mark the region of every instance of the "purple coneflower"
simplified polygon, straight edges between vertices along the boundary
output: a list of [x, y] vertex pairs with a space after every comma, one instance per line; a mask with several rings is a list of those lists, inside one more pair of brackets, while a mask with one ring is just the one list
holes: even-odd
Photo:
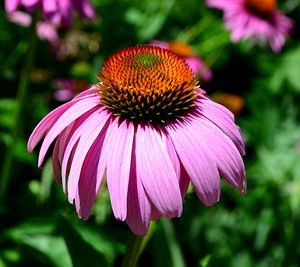
[[200, 57], [194, 54], [191, 46], [185, 43], [177, 41], [166, 42], [156, 41], [158, 40], [154, 40], [150, 42], [150, 45], [158, 46], [172, 51], [172, 52], [176, 54], [187, 62], [189, 66], [192, 70], [195, 75], [197, 75], [200, 80], [205, 82], [209, 82], [212, 78], [212, 72]]
[[180, 216], [182, 212], [182, 201], [191, 182], [200, 200], [208, 207], [218, 201], [221, 193], [221, 175], [227, 183], [244, 193], [246, 189], [245, 172], [241, 154], [244, 154], [244, 143], [239, 127], [235, 124], [233, 114], [224, 107], [207, 98], [204, 91], [198, 87], [197, 80], [186, 62], [170, 51], [162, 48], [151, 46], [140, 46], [125, 49], [109, 57], [100, 70], [99, 83], [78, 95], [72, 100], [59, 107], [47, 115], [36, 127], [29, 139], [28, 148], [29, 152], [43, 139], [37, 164], [41, 167], [50, 145], [55, 142], [52, 160], [54, 175], [68, 197], [70, 203], [74, 203], [79, 217], [87, 220], [101, 185], [106, 181], [108, 188], [113, 212], [116, 218], [126, 222], [136, 235], [146, 235], [150, 220], [165, 217], [171, 218]]
[[79, 14], [81, 16], [88, 19], [95, 19], [95, 12], [92, 6], [88, 0], [21, 0], [5, 0], [4, 3], [5, 9], [8, 15], [8, 18], [13, 22], [26, 27], [30, 25], [32, 20], [30, 13], [34, 12], [38, 7], [42, 12], [41, 19], [37, 24], [37, 32], [40, 39], [49, 41], [54, 47], [58, 45], [59, 41], [57, 30], [61, 26], [65, 27], [69, 27], [72, 22], [72, 11], [76, 10]]
[[292, 20], [282, 14], [277, 8], [277, 0], [207, 0], [207, 5], [211, 7], [223, 10], [224, 14], [225, 26], [231, 33], [231, 38], [233, 42], [236, 42], [245, 39], [252, 38], [253, 42], [262, 41], [267, 41], [274, 52], [279, 52], [282, 48], [285, 42], [286, 37], [289, 35], [293, 25]]

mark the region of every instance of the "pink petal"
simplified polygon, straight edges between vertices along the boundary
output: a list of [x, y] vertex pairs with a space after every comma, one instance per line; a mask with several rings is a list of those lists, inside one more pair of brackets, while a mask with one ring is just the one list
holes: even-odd
[[32, 18], [30, 14], [20, 11], [15, 11], [7, 15], [9, 20], [10, 21], [16, 24], [26, 27], [30, 26], [32, 21]]
[[[49, 131], [46, 135], [42, 144], [39, 155], [38, 165], [41, 166], [43, 162], [46, 153], [50, 145], [59, 134], [71, 123], [86, 112], [98, 105], [97, 100], [98, 102], [98, 97], [89, 97], [91, 98], [82, 99], [73, 105], [64, 112], [59, 118], [55, 117], [54, 119], [57, 119], [55, 123], [54, 123]], [[51, 125], [53, 121], [51, 119]]]
[[168, 217], [180, 216], [182, 212], [182, 202], [180, 190], [177, 177], [166, 147], [162, 142], [162, 138], [152, 126], [145, 125], [143, 126], [139, 125], [136, 134], [137, 179], [140, 179], [144, 187], [147, 194], [160, 213]]
[[119, 125], [120, 124], [118, 119], [115, 119], [110, 126], [114, 128], [112, 129], [110, 138], [113, 142], [112, 146], [111, 146], [109, 155], [107, 155], [109, 159], [107, 162], [107, 182], [108, 188], [110, 195], [111, 203], [114, 214], [117, 219], [121, 220], [125, 220], [127, 215], [127, 197], [128, 187], [132, 148], [134, 132], [134, 127], [132, 123], [125, 121]]
[[52, 163], [53, 173], [55, 180], [57, 183], [61, 183], [60, 166], [58, 158], [59, 150], [59, 145], [61, 137], [60, 135], [55, 143], [55, 144], [52, 156]]
[[69, 175], [68, 186], [68, 198], [70, 203], [72, 203], [75, 197], [78, 186], [78, 183], [83, 163], [86, 156], [90, 148], [100, 133], [104, 126], [108, 118], [107, 112], [102, 110], [98, 110], [90, 115], [82, 125], [80, 129], [77, 134], [80, 138], [73, 158]]
[[62, 182], [63, 190], [66, 195], [67, 191], [67, 185], [66, 181], [72, 165], [73, 158], [79, 142], [79, 140], [84, 133], [83, 129], [87, 120], [91, 115], [94, 112], [90, 112], [87, 114], [85, 114], [76, 120], [68, 137], [64, 146], [61, 163], [61, 170]]
[[5, 9], [7, 13], [11, 13], [16, 11], [18, 8], [20, 4], [20, 0], [5, 0], [4, 3]]
[[212, 101], [204, 96], [199, 96], [203, 98], [199, 100], [199, 109], [201, 114], [211, 121], [221, 129], [234, 143], [237, 147], [241, 154], [244, 155], [245, 153], [245, 147], [244, 140], [239, 127], [235, 124], [234, 120], [234, 116], [228, 109], [221, 105]]
[[70, 25], [72, 21], [72, 5], [70, 0], [60, 0], [57, 2], [58, 6], [59, 12], [61, 15], [61, 19], [64, 26], [70, 26]]
[[179, 159], [175, 149], [172, 141], [168, 135], [166, 138], [166, 142], [168, 153], [175, 169], [179, 184], [182, 198], [184, 197], [188, 189], [190, 181], [189, 177], [181, 163]]
[[208, 120], [198, 118], [200, 119], [195, 120], [197, 131], [201, 140], [206, 143], [210, 150], [212, 151], [220, 173], [229, 184], [235, 187], [240, 189], [241, 193], [245, 193], [246, 188], [246, 184], [245, 171], [243, 161], [241, 156], [235, 145], [233, 143], [230, 138], [224, 134], [221, 130]]
[[151, 213], [151, 205], [143, 187], [141, 180], [137, 178], [136, 167], [135, 143], [134, 142], [133, 147], [131, 165], [129, 184], [128, 191], [127, 210], [127, 214], [126, 221], [128, 225], [134, 234], [139, 235], [144, 235], [147, 233], [149, 225]]
[[90, 19], [94, 19], [96, 18], [96, 14], [95, 11], [92, 6], [88, 0], [74, 0], [73, 3], [74, 7], [80, 15], [81, 16]]
[[107, 129], [107, 125], [105, 125], [88, 152], [84, 160], [80, 176], [78, 187], [76, 194], [75, 201], [76, 209], [79, 217], [85, 220], [89, 217], [93, 204], [94, 203], [101, 184], [103, 179], [103, 173], [98, 173], [98, 166], [101, 153], [103, 148], [104, 138], [106, 134]]
[[220, 178], [214, 158], [211, 152], [207, 147], [206, 143], [199, 137], [199, 134], [196, 129], [194, 123], [190, 122], [183, 123], [179, 122], [175, 125], [169, 125], [167, 128], [179, 157], [191, 180], [195, 188], [197, 194], [201, 201], [206, 205], [212, 205], [218, 201], [220, 196]]
[[32, 133], [28, 140], [27, 149], [31, 153], [35, 147], [44, 136], [54, 124], [59, 117], [69, 108], [76, 103], [82, 99], [77, 99], [66, 103], [60, 106], [52, 111], [43, 118], [35, 128]]
[[56, 48], [60, 45], [60, 41], [59, 36], [57, 30], [57, 26], [49, 22], [41, 21], [40, 21], [36, 24], [36, 28], [38, 36], [41, 40], [48, 41], [52, 46]]
[[42, 8], [44, 13], [48, 14], [52, 14], [56, 12], [57, 12], [58, 7], [57, 4], [57, 0], [42, 0]]
[[70, 134], [72, 131], [74, 123], [72, 123], [60, 134], [55, 143], [54, 149], [52, 157], [52, 164], [54, 177], [57, 183], [62, 183], [61, 178], [61, 174], [60, 169], [61, 171], [61, 166], [63, 154], [65, 150], [68, 140], [68, 138]]

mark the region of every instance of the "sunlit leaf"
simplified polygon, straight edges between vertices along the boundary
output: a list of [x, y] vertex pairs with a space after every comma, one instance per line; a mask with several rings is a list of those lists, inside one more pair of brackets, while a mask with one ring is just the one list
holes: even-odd
[[[27, 246], [38, 252], [37, 256], [39, 255], [45, 259], [50, 262], [56, 267], [70, 267], [72, 266], [68, 251], [63, 238], [54, 234], [56, 226], [53, 220], [34, 220], [18, 225], [13, 228], [7, 230], [6, 233], [7, 238], [9, 238], [20, 245]], [[35, 257], [34, 252], [30, 257]]]

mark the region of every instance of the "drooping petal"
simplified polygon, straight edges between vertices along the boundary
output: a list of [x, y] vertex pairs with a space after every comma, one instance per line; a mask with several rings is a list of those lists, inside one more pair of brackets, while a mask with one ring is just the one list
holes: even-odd
[[58, 160], [59, 150], [59, 146], [61, 137], [60, 135], [55, 143], [55, 144], [52, 156], [52, 165], [54, 178], [57, 183], [61, 183], [60, 167], [59, 158]]
[[47, 19], [51, 19], [51, 18], [58, 10], [57, 1], [55, 0], [42, 0], [42, 6], [43, 12]]
[[70, 26], [72, 21], [72, 5], [70, 0], [59, 0], [58, 2], [57, 0], [58, 8], [58, 9], [61, 15], [61, 21], [64, 26]]
[[27, 146], [27, 151], [32, 152], [35, 147], [44, 136], [52, 127], [54, 124], [63, 113], [69, 108], [73, 105], [81, 100], [81, 98], [78, 98], [64, 104], [55, 109], [45, 116], [38, 124], [33, 131], [30, 137], [29, 138]]
[[52, 23], [43, 21], [39, 21], [36, 25], [36, 29], [37, 31], [38, 37], [42, 40], [48, 41], [54, 48], [56, 48], [60, 45], [60, 41], [59, 36], [57, 30], [57, 26]]
[[245, 153], [245, 147], [244, 140], [239, 127], [235, 124], [234, 120], [234, 116], [228, 109], [221, 105], [212, 101], [206, 97], [202, 96], [202, 97], [199, 101], [199, 107], [200, 113], [219, 127], [234, 143], [237, 147], [241, 154], [244, 155]]
[[221, 175], [229, 184], [236, 188], [239, 188], [241, 193], [245, 193], [246, 187], [246, 182], [244, 165], [240, 154], [236, 147], [233, 143], [231, 139], [222, 132], [219, 128], [209, 121], [198, 117], [195, 121], [196, 129], [199, 134], [199, 138], [204, 142], [213, 153], [216, 163]]
[[94, 111], [99, 109], [96, 107], [90, 111], [87, 112], [77, 119], [67, 127], [64, 131], [60, 136], [64, 134], [66, 130], [70, 128], [68, 136], [64, 136], [65, 141], [60, 142], [59, 159], [61, 163], [61, 172], [63, 192], [66, 194], [67, 192], [66, 187], [67, 189], [66, 177], [67, 179], [67, 173], [69, 173], [73, 157], [77, 147], [79, 139], [84, 132], [82, 130], [86, 121]]
[[189, 177], [181, 163], [179, 159], [175, 149], [172, 141], [169, 136], [166, 136], [166, 142], [168, 153], [173, 164], [178, 180], [181, 192], [181, 195], [183, 199], [188, 189], [190, 181]]
[[134, 126], [132, 123], [125, 121], [120, 124], [118, 119], [115, 119], [111, 125], [113, 127], [110, 137], [112, 141], [112, 145], [108, 154], [107, 169], [107, 182], [108, 188], [110, 195], [111, 203], [114, 214], [117, 219], [121, 220], [125, 220], [127, 215], [127, 199], [129, 176], [131, 161], [132, 146], [133, 142], [134, 130]]
[[107, 112], [100, 109], [95, 112], [89, 116], [83, 124], [80, 131], [81, 133], [77, 132], [79, 136], [80, 134], [80, 138], [73, 158], [68, 181], [68, 198], [70, 203], [72, 203], [75, 197], [77, 191], [79, 178], [84, 160], [90, 148], [100, 133], [108, 119], [108, 115]]
[[141, 126], [140, 124], [137, 129], [136, 135], [137, 179], [140, 179], [147, 194], [160, 213], [168, 217], [173, 217], [180, 216], [182, 211], [182, 200], [178, 181], [175, 170], [173, 166], [166, 147], [162, 142], [162, 138], [155, 129], [147, 125]]
[[80, 176], [78, 187], [76, 194], [75, 201], [76, 209], [79, 217], [85, 220], [89, 217], [93, 204], [96, 198], [103, 179], [103, 173], [98, 172], [98, 168], [100, 156], [103, 148], [104, 138], [106, 134], [108, 122], [101, 131], [85, 157]]
[[20, 4], [20, 0], [5, 0], [4, 2], [4, 6], [7, 13], [11, 13], [16, 11], [18, 8]]
[[[55, 144], [52, 157], [52, 164], [54, 177], [57, 183], [62, 183], [61, 172], [61, 167], [63, 155], [64, 153], [69, 140], [69, 136], [73, 133], [75, 129], [72, 127], [76, 124], [73, 122], [59, 135], [55, 143]], [[66, 184], [62, 185], [65, 186], [65, 185]]]
[[15, 11], [13, 12], [8, 14], [8, 17], [9, 21], [10, 21], [21, 26], [28, 27], [32, 23], [32, 19], [31, 15], [22, 11]]
[[95, 11], [92, 6], [89, 2], [88, 0], [73, 0], [73, 3], [74, 7], [80, 15], [81, 16], [90, 19], [95, 19], [96, 15]]
[[[78, 102], [74, 104], [63, 113], [59, 118], [55, 117], [54, 119], [57, 118], [57, 119], [49, 131], [46, 135], [42, 144], [39, 155], [38, 165], [41, 166], [43, 162], [46, 153], [50, 145], [59, 134], [70, 124], [79, 117], [83, 115], [86, 112], [92, 109], [99, 104], [97, 103], [98, 97], [90, 97], [88, 98], [82, 99]], [[51, 123], [53, 122], [52, 120]]]
[[178, 121], [175, 125], [168, 125], [168, 131], [173, 142], [178, 155], [194, 186], [197, 194], [201, 201], [207, 206], [212, 205], [218, 201], [220, 196], [220, 179], [216, 164], [214, 157], [204, 141], [199, 138], [199, 133], [195, 129], [193, 121], [183, 123]]
[[145, 191], [140, 179], [137, 178], [136, 167], [136, 160], [137, 160], [135, 152], [136, 150], [135, 141], [133, 145], [131, 165], [128, 191], [127, 210], [127, 214], [126, 221], [132, 232], [138, 235], [144, 235], [147, 233], [149, 225], [151, 213], [151, 205]]

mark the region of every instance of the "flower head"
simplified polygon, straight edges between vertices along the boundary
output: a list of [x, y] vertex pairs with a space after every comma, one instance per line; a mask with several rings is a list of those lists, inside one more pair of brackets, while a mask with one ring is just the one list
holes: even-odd
[[100, 70], [100, 82], [50, 113], [38, 124], [28, 141], [28, 150], [32, 151], [42, 138], [38, 165], [42, 166], [46, 154], [51, 144], [55, 142], [52, 160], [54, 175], [57, 181], [61, 183], [70, 203], [74, 203], [79, 217], [87, 220], [101, 184], [107, 183], [114, 216], [120, 220], [125, 220], [135, 234], [144, 235], [147, 231], [150, 220], [162, 217], [179, 217], [182, 212], [182, 202], [191, 181], [200, 200], [207, 206], [212, 205], [218, 201], [220, 196], [220, 175], [229, 184], [244, 193], [246, 189], [245, 172], [241, 154], [244, 154], [244, 143], [239, 128], [234, 122], [234, 117], [230, 111], [207, 98], [204, 91], [198, 87], [196, 78], [186, 62], [168, 50], [152, 46], [140, 46], [125, 49], [109, 57]]
[[282, 49], [283, 45], [293, 26], [292, 20], [282, 14], [277, 8], [277, 0], [207, 0], [208, 6], [215, 8], [221, 9], [224, 13], [225, 27], [231, 31], [231, 41], [236, 42], [245, 39], [251, 38], [254, 42], [261, 41], [268, 41], [273, 51], [278, 52]]
[[209, 82], [212, 78], [212, 71], [207, 67], [202, 59], [198, 56], [193, 53], [193, 50], [191, 46], [185, 43], [177, 41], [165, 42], [157, 41], [155, 40], [150, 42], [150, 45], [158, 46], [162, 48], [168, 49], [186, 61], [193, 72], [202, 81]]

